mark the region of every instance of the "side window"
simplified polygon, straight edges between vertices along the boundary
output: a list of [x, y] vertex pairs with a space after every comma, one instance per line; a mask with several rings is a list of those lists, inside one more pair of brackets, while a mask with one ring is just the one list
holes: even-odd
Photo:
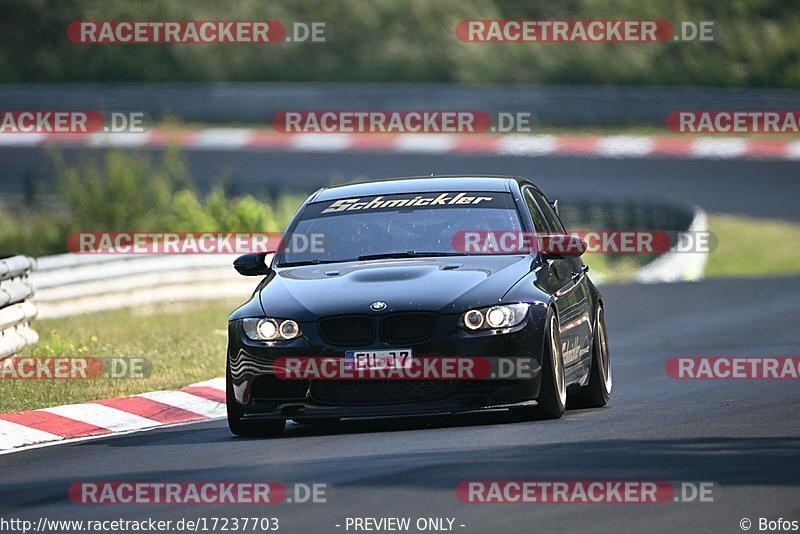
[[530, 188], [524, 188], [524, 196], [526, 204], [530, 212], [535, 228], [537, 232], [552, 232], [554, 229], [544, 215], [540, 207], [533, 196], [533, 190]]
[[[525, 192], [526, 201], [529, 205], [529, 207], [533, 212], [533, 208], [530, 208], [530, 204], [535, 202], [537, 206], [539, 214], [546, 222], [546, 228], [551, 232], [561, 234], [566, 234], [567, 232], [555, 211], [546, 199], [537, 191], [531, 188], [527, 188]], [[574, 258], [566, 260], [573, 265], [573, 269], [580, 269], [584, 264], [582, 258]]]
[[552, 207], [543, 196], [533, 189], [528, 189], [531, 197], [535, 200], [539, 207], [540, 211], [547, 222], [548, 228], [554, 232], [565, 233], [565, 229], [563, 225]]

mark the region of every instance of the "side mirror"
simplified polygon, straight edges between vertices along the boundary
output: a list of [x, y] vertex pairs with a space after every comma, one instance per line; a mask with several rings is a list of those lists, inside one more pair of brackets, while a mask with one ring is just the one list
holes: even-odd
[[241, 256], [236, 259], [233, 264], [238, 273], [244, 276], [261, 276], [270, 274], [272, 271], [270, 267], [266, 265], [265, 258], [267, 254], [266, 252], [260, 252], [258, 253], [249, 253]]
[[541, 244], [540, 253], [544, 259], [558, 259], [573, 258], [581, 256], [587, 250], [587, 245], [585, 241], [577, 235], [569, 234], [550, 234], [541, 236]]
[[558, 200], [554, 200], [550, 202], [550, 204], [556, 214], [556, 215], [560, 216], [559, 209], [559, 202]]

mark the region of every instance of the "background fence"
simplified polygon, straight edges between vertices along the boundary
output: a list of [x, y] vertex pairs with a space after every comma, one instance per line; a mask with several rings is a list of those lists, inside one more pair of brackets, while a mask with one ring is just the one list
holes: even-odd
[[256, 279], [239, 275], [231, 265], [236, 255], [93, 255], [62, 254], [38, 258], [37, 270], [32, 277], [38, 289], [36, 300], [40, 317], [46, 319], [130, 307], [134, 308], [163, 303], [239, 298], [244, 302], [257, 285]]
[[37, 315], [37, 307], [27, 300], [34, 295], [35, 290], [28, 273], [36, 266], [34, 260], [25, 256], [15, 256], [0, 260], [0, 358], [4, 358], [15, 354], [24, 348], [38, 342], [38, 334], [31, 328], [30, 323]]
[[795, 109], [800, 98], [800, 91], [784, 89], [729, 89], [702, 87], [653, 87], [566, 85], [494, 84], [472, 85], [433, 83], [251, 83], [50, 84], [0, 84], [0, 100], [5, 110], [56, 109], [63, 110], [144, 111], [156, 119], [169, 115], [187, 121], [269, 123], [277, 111], [341, 109], [376, 110], [479, 110], [489, 112], [531, 112], [542, 122], [555, 125], [583, 125], [652, 124], [664, 127], [666, 118], [671, 111], [693, 109]]

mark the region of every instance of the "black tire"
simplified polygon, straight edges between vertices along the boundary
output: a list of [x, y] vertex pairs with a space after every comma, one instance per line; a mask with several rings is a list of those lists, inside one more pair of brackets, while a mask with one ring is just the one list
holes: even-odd
[[243, 413], [234, 396], [229, 367], [226, 371], [226, 398], [227, 420], [230, 431], [235, 435], [245, 437], [275, 437], [279, 436], [283, 433], [285, 426], [285, 419], [242, 420]]
[[569, 408], [597, 408], [605, 406], [609, 400], [612, 387], [612, 379], [610, 357], [608, 346], [606, 325], [605, 325], [603, 308], [599, 306], [596, 316], [592, 347], [592, 356], [589, 382], [570, 398]]
[[559, 320], [553, 311], [549, 309], [548, 313], [543, 346], [543, 356], [541, 384], [540, 391], [536, 406], [529, 410], [529, 415], [535, 419], [558, 419], [564, 414], [566, 402], [566, 386], [564, 372], [563, 355], [561, 349]]

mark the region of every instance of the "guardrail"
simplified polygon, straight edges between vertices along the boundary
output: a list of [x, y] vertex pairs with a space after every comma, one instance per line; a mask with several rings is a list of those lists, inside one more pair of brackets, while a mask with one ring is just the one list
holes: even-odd
[[677, 232], [686, 231], [694, 218], [694, 207], [683, 203], [666, 201], [661, 199], [638, 199], [590, 198], [564, 195], [561, 199], [559, 210], [560, 217], [568, 229], [619, 230], [657, 230], [665, 232]]
[[[677, 238], [682, 233], [701, 234], [708, 231], [706, 213], [700, 208], [677, 202], [670, 202], [658, 199], [633, 201], [629, 200], [586, 198], [572, 198], [562, 203], [560, 215], [566, 227], [573, 230], [631, 231], [658, 231], [667, 233], [671, 239], [669, 251], [658, 255], [637, 254], [638, 269], [634, 278], [641, 283], [653, 283], [702, 280], [707, 258], [707, 251], [677, 251]], [[620, 260], [630, 257], [623, 255], [609, 255], [606, 262], [612, 271]]]
[[35, 301], [39, 310], [39, 317], [46, 319], [132, 307], [142, 307], [162, 303], [239, 298], [243, 300], [252, 292], [256, 284], [252, 278], [240, 277], [231, 264], [237, 255], [92, 255], [62, 254], [39, 258], [32, 278], [38, 290]]
[[0, 84], [0, 99], [5, 110], [56, 109], [138, 111], [148, 112], [154, 119], [169, 116], [196, 122], [240, 122], [266, 124], [280, 111], [310, 109], [405, 110], [457, 109], [496, 112], [532, 112], [542, 123], [563, 125], [634, 124], [654, 124], [662, 126], [669, 112], [682, 109], [733, 109], [742, 110], [765, 109], [796, 109], [800, 91], [789, 89], [757, 88], [723, 88], [680, 86], [549, 85], [537, 84], [487, 84], [473, 85], [445, 83], [279, 82], [192, 83], [126, 83]]
[[37, 306], [25, 300], [33, 297], [36, 288], [29, 278], [29, 273], [35, 266], [35, 260], [26, 256], [15, 256], [0, 260], [0, 359], [13, 355], [28, 346], [38, 343], [38, 334], [31, 328], [30, 323], [37, 315]]

